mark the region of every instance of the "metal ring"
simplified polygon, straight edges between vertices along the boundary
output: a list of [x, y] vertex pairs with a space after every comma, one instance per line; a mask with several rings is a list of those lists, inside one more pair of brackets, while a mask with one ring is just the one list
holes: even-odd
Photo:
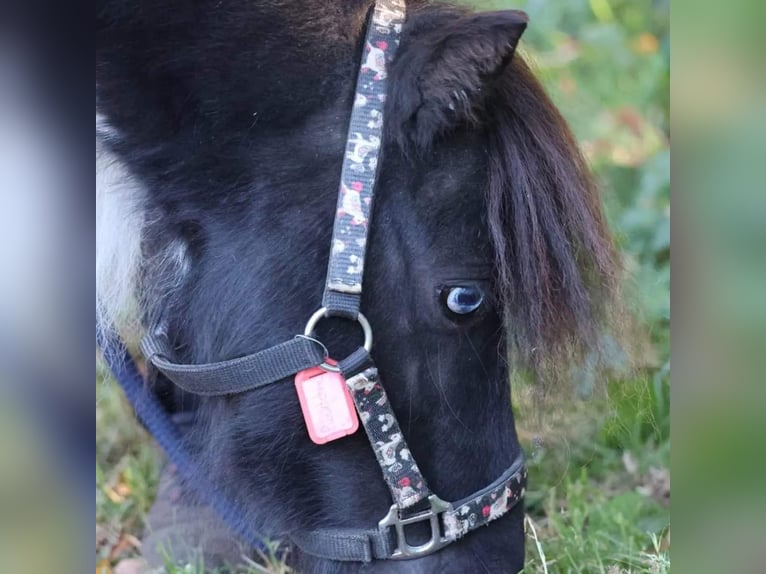
[[[307, 323], [304, 332], [304, 336], [313, 339], [313, 332], [316, 326], [321, 319], [328, 317], [328, 311], [327, 307], [322, 307], [312, 314]], [[361, 313], [357, 313], [357, 321], [362, 328], [364, 336], [363, 348], [369, 353], [372, 346], [372, 329], [366, 317]], [[338, 366], [327, 363], [327, 361], [323, 361], [319, 366], [325, 370], [332, 372], [341, 372]]]

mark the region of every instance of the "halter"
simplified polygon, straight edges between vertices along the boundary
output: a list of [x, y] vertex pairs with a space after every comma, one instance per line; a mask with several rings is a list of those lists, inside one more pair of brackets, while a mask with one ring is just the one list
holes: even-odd
[[[527, 475], [523, 455], [519, 456], [501, 476], [484, 488], [459, 501], [448, 503], [431, 492], [410, 452], [370, 354], [372, 347], [372, 327], [359, 310], [367, 240], [381, 146], [387, 67], [396, 51], [405, 14], [404, 0], [378, 0], [365, 36], [363, 61], [357, 79], [355, 100], [350, 120], [322, 306], [310, 317], [303, 333], [288, 341], [251, 355], [211, 364], [182, 364], [173, 361], [174, 351], [163, 325], [152, 329], [142, 343], [142, 350], [148, 361], [184, 391], [202, 396], [220, 396], [249, 392], [284, 380], [303, 370], [318, 366], [342, 373], [393, 500], [390, 510], [375, 527], [367, 530], [327, 529], [289, 533], [290, 539], [306, 553], [331, 560], [365, 562], [375, 559], [405, 559], [418, 558], [437, 551], [472, 531], [508, 513], [523, 498]], [[327, 317], [340, 317], [360, 324], [364, 332], [364, 344], [337, 365], [328, 361], [327, 350], [314, 334], [317, 323]], [[405, 528], [416, 523], [427, 523], [430, 527], [429, 541], [414, 545], [409, 542]], [[236, 512], [226, 503], [215, 504], [229, 524], [235, 523]], [[138, 414], [141, 399], [132, 386], [129, 396]], [[106, 356], [121, 383], [125, 374]], [[160, 420], [155, 435], [168, 433]], [[170, 455], [179, 450], [173, 438]], [[151, 413], [152, 423], [159, 416], [154, 408]], [[252, 533], [244, 529], [246, 538], [252, 539]]]

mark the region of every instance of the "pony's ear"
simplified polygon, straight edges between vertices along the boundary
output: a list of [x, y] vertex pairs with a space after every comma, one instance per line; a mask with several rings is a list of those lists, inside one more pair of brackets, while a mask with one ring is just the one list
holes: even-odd
[[500, 75], [510, 61], [527, 24], [527, 15], [520, 11], [503, 11], [475, 14], [451, 11], [444, 11], [437, 14], [416, 13], [404, 30], [400, 49], [392, 68], [392, 79], [388, 105], [390, 126], [399, 142], [412, 142], [417, 147], [427, 147], [435, 136], [463, 122], [476, 120], [484, 102], [487, 84]]

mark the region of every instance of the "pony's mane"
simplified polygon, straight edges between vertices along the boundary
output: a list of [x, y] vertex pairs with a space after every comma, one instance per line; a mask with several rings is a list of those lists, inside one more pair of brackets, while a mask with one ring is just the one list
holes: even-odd
[[485, 110], [489, 142], [489, 182], [486, 199], [490, 235], [495, 248], [498, 286], [509, 323], [509, 345], [511, 351], [545, 388], [569, 376], [571, 367], [588, 355], [599, 357], [605, 333], [617, 334], [622, 317], [619, 306], [620, 263], [605, 221], [597, 188], [574, 138], [566, 123], [524, 61], [518, 55], [495, 80]]

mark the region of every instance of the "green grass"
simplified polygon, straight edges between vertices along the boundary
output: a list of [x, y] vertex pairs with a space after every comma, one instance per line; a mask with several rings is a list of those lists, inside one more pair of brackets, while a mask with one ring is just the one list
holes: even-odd
[[96, 406], [96, 550], [99, 564], [112, 563], [138, 554], [139, 538], [143, 529], [145, 517], [153, 501], [158, 482], [161, 459], [161, 455], [151, 438], [139, 425], [116, 384], [102, 372], [97, 371]]
[[527, 563], [524, 573], [564, 572], [569, 573], [661, 573], [669, 571], [669, 497], [670, 493], [669, 470], [670, 445], [668, 429], [669, 409], [660, 397], [666, 396], [667, 380], [657, 379], [659, 394], [653, 390], [655, 380], [624, 381], [612, 384], [608, 399], [572, 402], [565, 410], [558, 409], [543, 419], [546, 423], [532, 422], [537, 428], [531, 432], [525, 431], [523, 419], [520, 425], [530, 456], [530, 484], [527, 494]]

